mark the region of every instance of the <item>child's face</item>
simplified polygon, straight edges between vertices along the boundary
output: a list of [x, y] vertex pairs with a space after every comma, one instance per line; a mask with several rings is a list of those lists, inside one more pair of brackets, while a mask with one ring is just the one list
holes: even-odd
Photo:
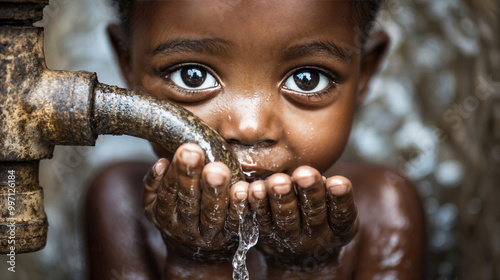
[[282, 172], [290, 174], [300, 165], [309, 165], [323, 172], [333, 164], [341, 154], [348, 138], [360, 87], [364, 88], [371, 75], [360, 70], [363, 63], [359, 44], [358, 23], [353, 21], [354, 9], [350, 1], [281, 1], [201, 1], [161, 1], [141, 2], [137, 4], [129, 58], [122, 56], [122, 69], [130, 87], [142, 88], [150, 94], [179, 104], [197, 115], [218, 132], [233, 146], [244, 171], [251, 175], [249, 179], [262, 178], [271, 173]]

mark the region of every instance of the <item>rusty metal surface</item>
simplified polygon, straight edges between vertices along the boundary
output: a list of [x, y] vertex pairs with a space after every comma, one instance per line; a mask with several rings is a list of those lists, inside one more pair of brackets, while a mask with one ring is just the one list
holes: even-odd
[[161, 145], [172, 155], [182, 143], [197, 143], [205, 152], [207, 162], [219, 161], [225, 163], [230, 169], [232, 173], [232, 184], [244, 179], [237, 160], [230, 147], [219, 134], [190, 112], [178, 106], [138, 92], [122, 89], [117, 87], [100, 84], [96, 87], [95, 95], [94, 120], [94, 130], [97, 134], [130, 135], [146, 139]]
[[57, 145], [94, 145], [97, 137], [91, 130], [91, 116], [92, 92], [97, 80], [95, 73], [80, 71], [76, 72], [66, 71], [44, 71], [38, 82], [33, 90], [33, 93], [25, 103], [35, 108], [32, 114], [32, 118], [37, 124], [36, 128], [44, 142]]
[[39, 161], [31, 161], [27, 162], [4, 162], [0, 163], [0, 206], [0, 245], [0, 253], [6, 254], [13, 250], [16, 253], [32, 252], [40, 249], [45, 246], [48, 225], [46, 216], [43, 207], [43, 194], [42, 189], [38, 184], [38, 175]]
[[35, 28], [0, 26], [0, 73], [2, 73], [2, 80], [0, 80], [0, 104], [2, 108], [0, 115], [2, 122], [0, 129], [0, 161], [10, 161], [33, 160], [52, 157], [53, 145], [43, 144], [40, 138], [40, 133], [36, 131], [36, 127], [31, 122], [31, 114], [36, 110], [36, 106], [30, 106], [24, 103], [25, 97], [30, 96], [32, 90], [39, 78], [44, 67], [44, 61], [42, 49], [43, 37], [43, 30]]
[[[0, 129], [0, 201], [1, 208], [0, 225], [0, 253], [9, 253], [11, 248], [10, 238], [15, 232], [15, 252], [19, 253], [37, 251], [45, 246], [47, 233], [47, 220], [43, 208], [43, 193], [38, 184], [38, 167], [40, 159], [50, 158], [55, 144], [82, 145], [91, 145], [95, 143], [96, 136], [91, 130], [90, 115], [91, 117], [92, 92], [97, 80], [95, 74], [86, 72], [52, 71], [46, 69], [43, 52], [43, 28], [10, 26], [2, 25], [0, 29], [0, 72], [2, 76], [0, 83], [0, 118], [2, 122]], [[9, 174], [14, 177], [15, 190], [9, 186]], [[9, 202], [14, 203], [14, 212], [8, 209]]]
[[30, 25], [35, 22], [41, 20], [43, 16], [43, 8], [50, 3], [48, 0], [0, 0], [0, 24], [23, 25]]
[[43, 29], [34, 27], [22, 27], [0, 26], [0, 43], [2, 47], [0, 53], [0, 72], [4, 74], [0, 84], [0, 103], [2, 107], [0, 114], [3, 124], [0, 128], [0, 161], [16, 161], [37, 160], [45, 158], [51, 158], [54, 144], [71, 145], [94, 145], [96, 137], [92, 132], [90, 123], [91, 107], [91, 93], [96, 81], [95, 74], [86, 72], [52, 71], [46, 69], [42, 50], [43, 38]]

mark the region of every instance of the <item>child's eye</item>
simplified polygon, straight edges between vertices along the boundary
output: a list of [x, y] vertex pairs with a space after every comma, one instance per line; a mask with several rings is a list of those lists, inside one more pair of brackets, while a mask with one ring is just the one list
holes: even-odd
[[286, 79], [283, 85], [286, 89], [294, 91], [301, 93], [316, 93], [324, 90], [328, 88], [332, 84], [332, 80], [323, 74], [319, 70], [311, 69], [302, 69], [295, 72]]
[[169, 74], [169, 78], [173, 84], [183, 89], [190, 90], [203, 90], [218, 87], [218, 83], [214, 76], [211, 74], [204, 68], [200, 66], [190, 65], [181, 67], [174, 71]]

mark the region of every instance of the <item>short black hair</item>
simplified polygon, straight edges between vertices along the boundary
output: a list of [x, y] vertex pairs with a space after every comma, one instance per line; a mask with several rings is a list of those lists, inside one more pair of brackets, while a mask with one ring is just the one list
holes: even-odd
[[355, 20], [360, 23], [361, 31], [363, 32], [362, 37], [366, 37], [371, 30], [380, 9], [381, 4], [382, 0], [354, 0], [355, 9], [357, 14]]
[[[371, 30], [376, 17], [380, 8], [381, 2], [383, 0], [353, 0], [357, 14], [355, 16], [355, 21], [359, 22], [361, 27], [362, 36], [364, 39]], [[120, 24], [126, 36], [126, 37], [130, 38], [133, 21], [133, 16], [132, 12], [134, 8], [135, 2], [138, 0], [112, 0], [114, 6], [116, 10]]]
[[119, 23], [125, 34], [127, 38], [130, 38], [131, 27], [132, 21], [132, 12], [134, 8], [135, 2], [135, 0], [111, 0], [114, 8], [116, 11], [119, 22]]

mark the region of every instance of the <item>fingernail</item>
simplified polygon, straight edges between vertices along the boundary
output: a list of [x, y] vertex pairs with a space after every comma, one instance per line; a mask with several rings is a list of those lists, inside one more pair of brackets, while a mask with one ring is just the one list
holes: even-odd
[[329, 190], [332, 195], [339, 196], [345, 195], [347, 192], [347, 185], [340, 185], [338, 186], [334, 186], [329, 188]]
[[280, 195], [287, 194], [291, 189], [290, 183], [289, 183], [287, 179], [282, 176], [278, 176], [273, 178], [272, 179], [271, 184], [274, 185], [273, 188], [274, 193]]
[[298, 177], [296, 181], [299, 185], [300, 187], [305, 188], [311, 187], [314, 183], [315, 183], [316, 179], [310, 170], [304, 168], [299, 170], [298, 171], [296, 177]]
[[260, 199], [264, 199], [266, 194], [265, 189], [263, 184], [255, 184], [252, 188], [253, 194], [255, 198]]
[[181, 157], [184, 163], [189, 166], [195, 166], [198, 164], [200, 157], [201, 157], [199, 153], [192, 151], [187, 150], [183, 150], [181, 154]]
[[329, 181], [329, 190], [332, 195], [340, 196], [346, 194], [348, 190], [348, 186], [345, 182], [340, 179], [335, 178]]
[[236, 186], [235, 193], [236, 198], [239, 200], [243, 200], [247, 198], [247, 192], [245, 188], [246, 187], [240, 186]]
[[224, 179], [225, 179], [223, 175], [217, 172], [208, 172], [207, 175], [206, 179], [209, 186], [213, 188], [216, 188], [220, 186], [224, 183]]
[[273, 187], [274, 192], [279, 195], [283, 195], [289, 193], [289, 192], [291, 188], [289, 184], [284, 184], [282, 185], [278, 185]]
[[161, 161], [161, 158], [160, 160], [156, 162], [153, 168], [154, 173], [155, 177], [157, 177], [162, 176], [165, 170], [165, 166], [164, 165]]

